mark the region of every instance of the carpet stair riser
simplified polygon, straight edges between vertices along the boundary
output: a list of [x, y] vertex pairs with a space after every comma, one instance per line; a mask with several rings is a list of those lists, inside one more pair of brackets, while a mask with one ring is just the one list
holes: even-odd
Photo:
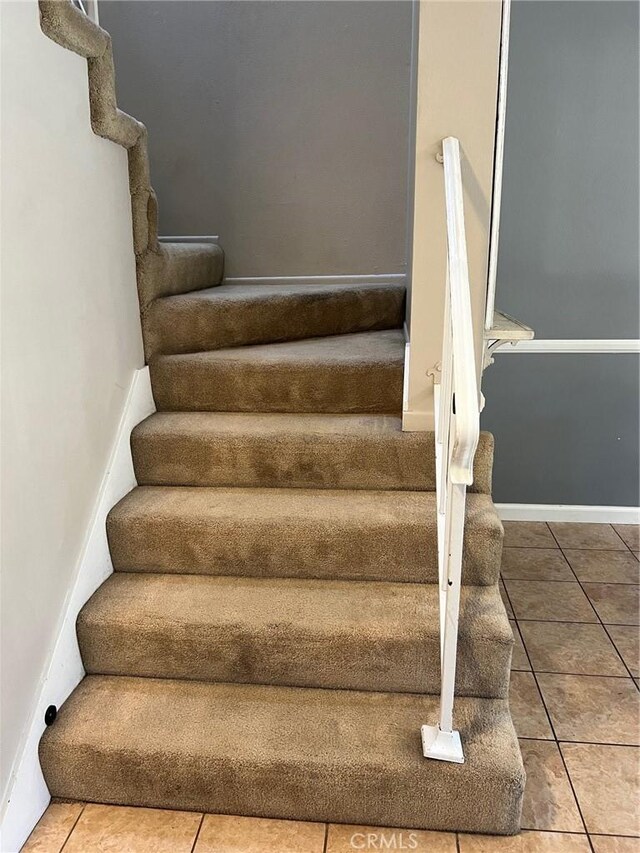
[[147, 330], [147, 319], [157, 299], [183, 293], [204, 290], [210, 291], [221, 283], [224, 266], [224, 253], [218, 245], [197, 243], [168, 243], [162, 242], [155, 251], [149, 251], [138, 256], [136, 260], [137, 272], [138, 292], [141, 311], [142, 329], [146, 359], [151, 355], [150, 340]]
[[[437, 694], [440, 680], [440, 657], [438, 623], [438, 587], [408, 584], [245, 579], [196, 576], [140, 575], [115, 573], [82, 609], [78, 621], [78, 636], [85, 668], [90, 673], [344, 689]], [[466, 587], [462, 593], [457, 693], [503, 699], [507, 694], [512, 641], [512, 633], [496, 587]]]
[[382, 331], [260, 346], [252, 346], [183, 355], [158, 356], [150, 361], [150, 372], [154, 398], [159, 411], [284, 412], [346, 413], [350, 412], [399, 414], [402, 408], [404, 341], [401, 331]]
[[[134, 429], [131, 441], [136, 478], [140, 485], [172, 485], [292, 488], [435, 490], [435, 450], [433, 433], [401, 431], [401, 419], [390, 416], [328, 415], [285, 415], [195, 413], [157, 413]], [[474, 481], [471, 491], [489, 493], [493, 446], [491, 434], [482, 433], [475, 462]]]
[[404, 285], [337, 285], [333, 286], [293, 285], [276, 286], [224, 284], [214, 290], [157, 300], [151, 307], [146, 320], [148, 348], [152, 354], [192, 353], [222, 348], [293, 340], [374, 330], [401, 328], [404, 320]]
[[[309, 490], [221, 489], [162, 487], [139, 487], [123, 499], [108, 515], [107, 530], [114, 568], [119, 571], [264, 577], [286, 577], [436, 583], [438, 579], [434, 493]], [[495, 584], [498, 578], [503, 530], [489, 495], [468, 495], [462, 583], [473, 585]]]

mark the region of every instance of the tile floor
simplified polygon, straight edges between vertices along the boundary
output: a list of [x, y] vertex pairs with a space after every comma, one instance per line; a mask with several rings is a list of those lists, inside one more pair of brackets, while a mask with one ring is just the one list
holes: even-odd
[[121, 853], [347, 853], [357, 850], [409, 850], [426, 853], [640, 853], [640, 753], [638, 611], [640, 528], [630, 525], [506, 522], [501, 587], [516, 639], [512, 668], [511, 707], [528, 776], [521, 835], [511, 838], [364, 828], [73, 803], [52, 803], [22, 850], [27, 853], [90, 853], [94, 851]]

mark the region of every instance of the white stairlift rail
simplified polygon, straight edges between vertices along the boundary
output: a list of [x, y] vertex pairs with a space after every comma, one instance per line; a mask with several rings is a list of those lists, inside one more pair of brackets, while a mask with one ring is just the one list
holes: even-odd
[[438, 551], [440, 603], [441, 686], [439, 723], [433, 726], [423, 725], [421, 731], [424, 757], [463, 764], [464, 757], [460, 735], [453, 727], [453, 716], [465, 511], [466, 489], [473, 481], [473, 461], [479, 438], [479, 396], [477, 382], [464, 216], [463, 194], [459, 141], [452, 136], [443, 140], [443, 155], [448, 257], [442, 358], [439, 374], [434, 377]]

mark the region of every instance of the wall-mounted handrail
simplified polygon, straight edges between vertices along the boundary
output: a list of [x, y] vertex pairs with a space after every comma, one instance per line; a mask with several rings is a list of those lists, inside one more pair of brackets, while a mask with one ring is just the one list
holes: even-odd
[[439, 725], [421, 727], [424, 757], [463, 763], [464, 757], [459, 733], [453, 727], [453, 715], [466, 493], [466, 489], [473, 481], [473, 462], [479, 438], [480, 402], [477, 383], [465, 226], [460, 147], [457, 138], [449, 137], [442, 142], [447, 236], [447, 272], [442, 357], [439, 376], [435, 380], [434, 394], [436, 434], [436, 475], [440, 604], [441, 681]]

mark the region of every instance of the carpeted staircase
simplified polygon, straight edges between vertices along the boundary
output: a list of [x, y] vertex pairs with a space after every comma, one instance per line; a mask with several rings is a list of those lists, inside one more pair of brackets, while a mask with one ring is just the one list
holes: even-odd
[[68, 0], [38, 0], [43, 33], [87, 61], [92, 129], [128, 151], [133, 237], [144, 342], [158, 411], [132, 432], [132, 449], [138, 486], [110, 512], [107, 529], [115, 572], [82, 609], [76, 629], [87, 673], [39, 744], [42, 767], [52, 796], [77, 800], [322, 821], [509, 834], [519, 829], [524, 773], [507, 701], [512, 636], [497, 586], [503, 532], [491, 499], [492, 439], [482, 435], [475, 462], [475, 480], [467, 504], [455, 720], [466, 752], [463, 766], [423, 759], [419, 727], [438, 720], [439, 657], [434, 435], [401, 432], [404, 290], [397, 285], [319, 286], [222, 286], [223, 256], [217, 245], [158, 243], [156, 198], [150, 183], [146, 128], [117, 108], [111, 38]]
[[87, 675], [43, 737], [39, 754], [53, 796], [91, 801], [286, 818], [507, 834], [518, 831], [523, 783], [522, 764], [507, 702], [512, 635], [497, 586], [503, 532], [490, 496], [492, 439], [483, 434], [476, 459], [475, 483], [468, 498], [455, 715], [467, 759], [462, 766], [422, 758], [420, 726], [438, 719], [439, 652], [434, 435], [401, 432], [404, 290], [399, 285], [284, 286], [219, 284], [223, 265], [216, 246], [175, 247], [180, 263], [143, 308], [143, 325], [157, 412], [133, 430], [132, 447], [138, 486], [113, 509], [106, 525], [115, 571], [81, 611], [76, 628]]

